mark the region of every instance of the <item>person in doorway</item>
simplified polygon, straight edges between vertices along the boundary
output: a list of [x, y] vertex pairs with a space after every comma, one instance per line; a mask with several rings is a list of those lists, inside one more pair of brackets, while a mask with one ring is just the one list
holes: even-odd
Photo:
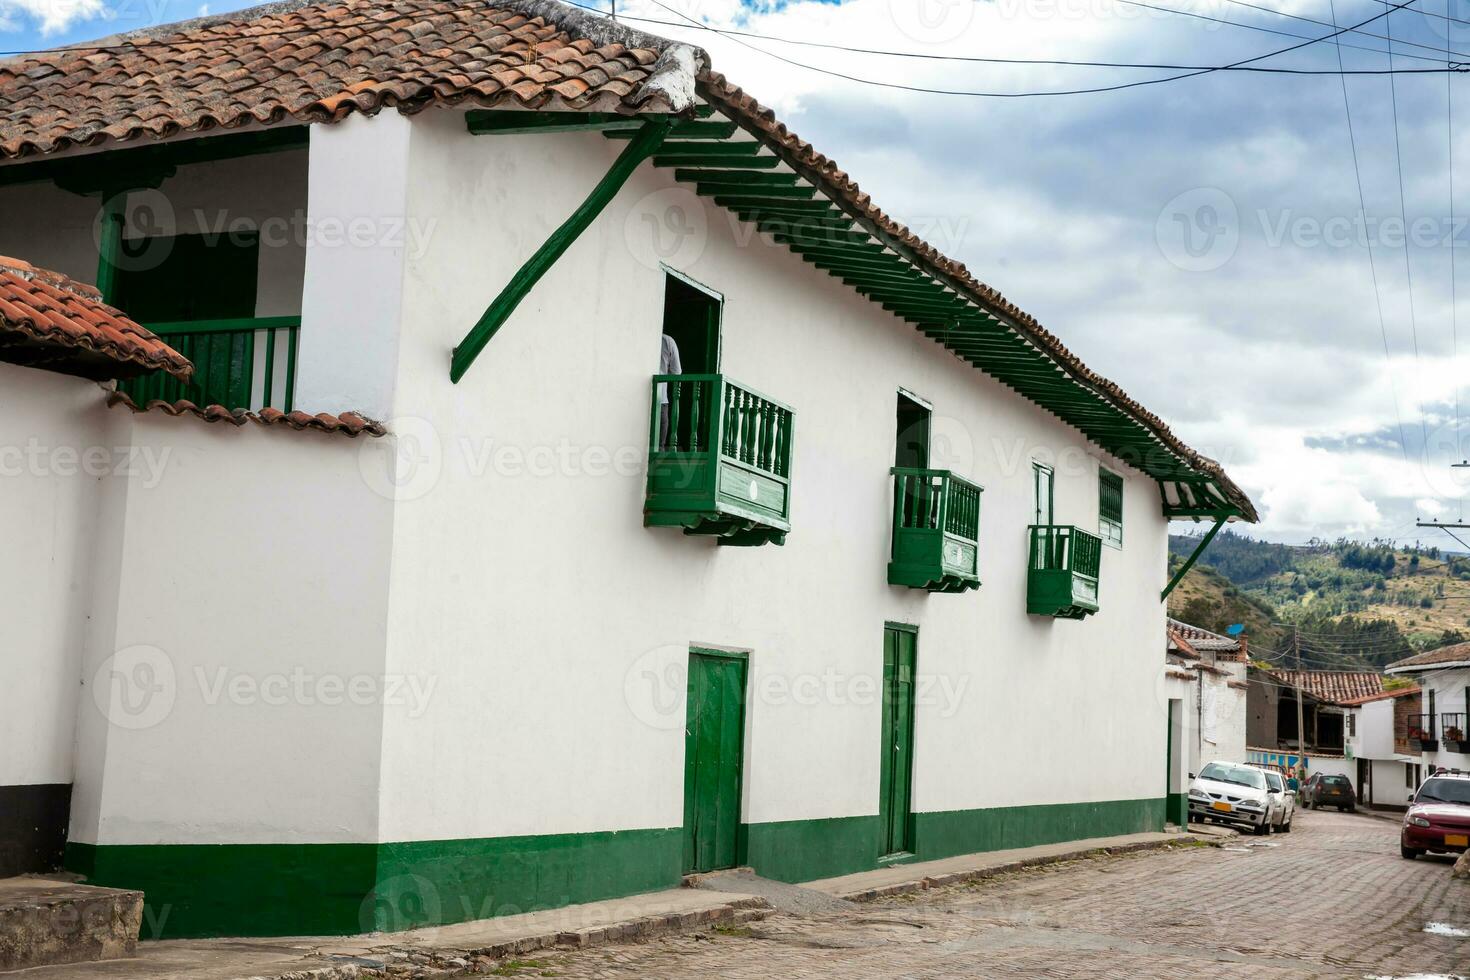
[[[674, 339], [667, 334], [662, 334], [659, 374], [664, 375], [678, 375], [683, 373], [678, 346]], [[670, 407], [669, 384], [660, 382], [658, 395], [659, 403], [659, 449], [668, 448], [670, 436]]]

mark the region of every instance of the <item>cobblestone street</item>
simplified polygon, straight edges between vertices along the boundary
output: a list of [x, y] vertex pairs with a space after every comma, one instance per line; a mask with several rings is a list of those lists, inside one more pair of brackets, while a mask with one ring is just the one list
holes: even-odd
[[1470, 974], [1470, 939], [1424, 932], [1430, 922], [1470, 929], [1470, 884], [1451, 881], [1447, 859], [1402, 860], [1397, 851], [1397, 824], [1368, 816], [1299, 811], [1292, 834], [1241, 839], [1225, 849], [1204, 847], [1082, 861], [857, 906], [849, 912], [801, 917], [785, 914], [721, 931], [566, 953], [501, 968], [502, 975], [554, 975], [569, 978], [721, 978], [1156, 977], [1392, 977]]

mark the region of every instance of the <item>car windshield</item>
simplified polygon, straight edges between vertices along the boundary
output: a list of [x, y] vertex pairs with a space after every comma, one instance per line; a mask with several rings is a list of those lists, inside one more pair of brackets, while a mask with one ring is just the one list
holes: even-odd
[[1470, 779], [1429, 778], [1420, 788], [1415, 798], [1415, 802], [1443, 802], [1470, 805]]
[[1200, 778], [1219, 782], [1230, 783], [1262, 790], [1266, 785], [1264, 774], [1258, 770], [1243, 766], [1212, 763], [1205, 766], [1200, 772]]
[[1272, 772], [1267, 772], [1265, 775], [1269, 788], [1274, 792], [1280, 792], [1284, 788], [1282, 779], [1279, 774]]

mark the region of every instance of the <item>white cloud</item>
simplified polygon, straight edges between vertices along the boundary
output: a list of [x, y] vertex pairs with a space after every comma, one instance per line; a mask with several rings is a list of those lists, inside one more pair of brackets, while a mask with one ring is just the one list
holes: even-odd
[[0, 0], [0, 30], [17, 30], [21, 19], [17, 14], [37, 23], [43, 36], [49, 36], [65, 30], [78, 22], [92, 19], [103, 15], [106, 9], [103, 0]]

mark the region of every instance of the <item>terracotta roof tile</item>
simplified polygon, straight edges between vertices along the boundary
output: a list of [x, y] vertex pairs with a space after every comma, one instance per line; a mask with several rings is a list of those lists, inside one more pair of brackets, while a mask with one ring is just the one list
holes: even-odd
[[352, 438], [364, 434], [375, 437], [385, 435], [387, 430], [382, 424], [353, 412], [347, 412], [336, 415], [321, 413], [314, 415], [300, 411], [286, 413], [274, 408], [265, 408], [256, 413], [240, 409], [232, 410], [217, 404], [202, 407], [186, 400], [172, 402], [153, 400], [140, 407], [127, 393], [113, 392], [107, 399], [108, 406], [122, 406], [138, 413], [157, 411], [176, 417], [187, 415], [209, 422], [224, 422], [237, 426], [244, 426], [248, 421], [267, 426], [282, 426], [299, 431], [308, 430], [341, 434]]
[[1382, 693], [1384, 678], [1378, 673], [1362, 671], [1272, 670], [1266, 672], [1284, 684], [1295, 687], [1298, 683], [1306, 693], [1323, 701], [1340, 704], [1350, 700]]
[[434, 104], [471, 103], [506, 108], [620, 111], [681, 111], [688, 106], [670, 104], [671, 86], [648, 83], [680, 67], [659, 57], [675, 45], [550, 0], [495, 0], [473, 3], [456, 0], [331, 0], [309, 3], [293, 0], [102, 40], [107, 49], [77, 47], [0, 61], [0, 158], [49, 153], [73, 146], [259, 123], [335, 121], [352, 112], [373, 114], [388, 106], [412, 113]]
[[1357, 706], [1371, 702], [1389, 699], [1395, 699], [1419, 694], [1421, 690], [1418, 686], [1410, 686], [1343, 700], [1337, 703], [1346, 706]]
[[1441, 647], [1389, 664], [1386, 669], [1392, 670], [1461, 662], [1470, 662], [1470, 642]]
[[[59, 273], [37, 268], [21, 260], [0, 256], [0, 348], [17, 344], [35, 345], [100, 355], [108, 361], [101, 375], [107, 377], [130, 377], [159, 368], [186, 382], [193, 374], [193, 364], [157, 336], [102, 301], [95, 287], [74, 281]], [[29, 357], [22, 363], [42, 363]], [[57, 360], [53, 355], [46, 357], [48, 363]]]

